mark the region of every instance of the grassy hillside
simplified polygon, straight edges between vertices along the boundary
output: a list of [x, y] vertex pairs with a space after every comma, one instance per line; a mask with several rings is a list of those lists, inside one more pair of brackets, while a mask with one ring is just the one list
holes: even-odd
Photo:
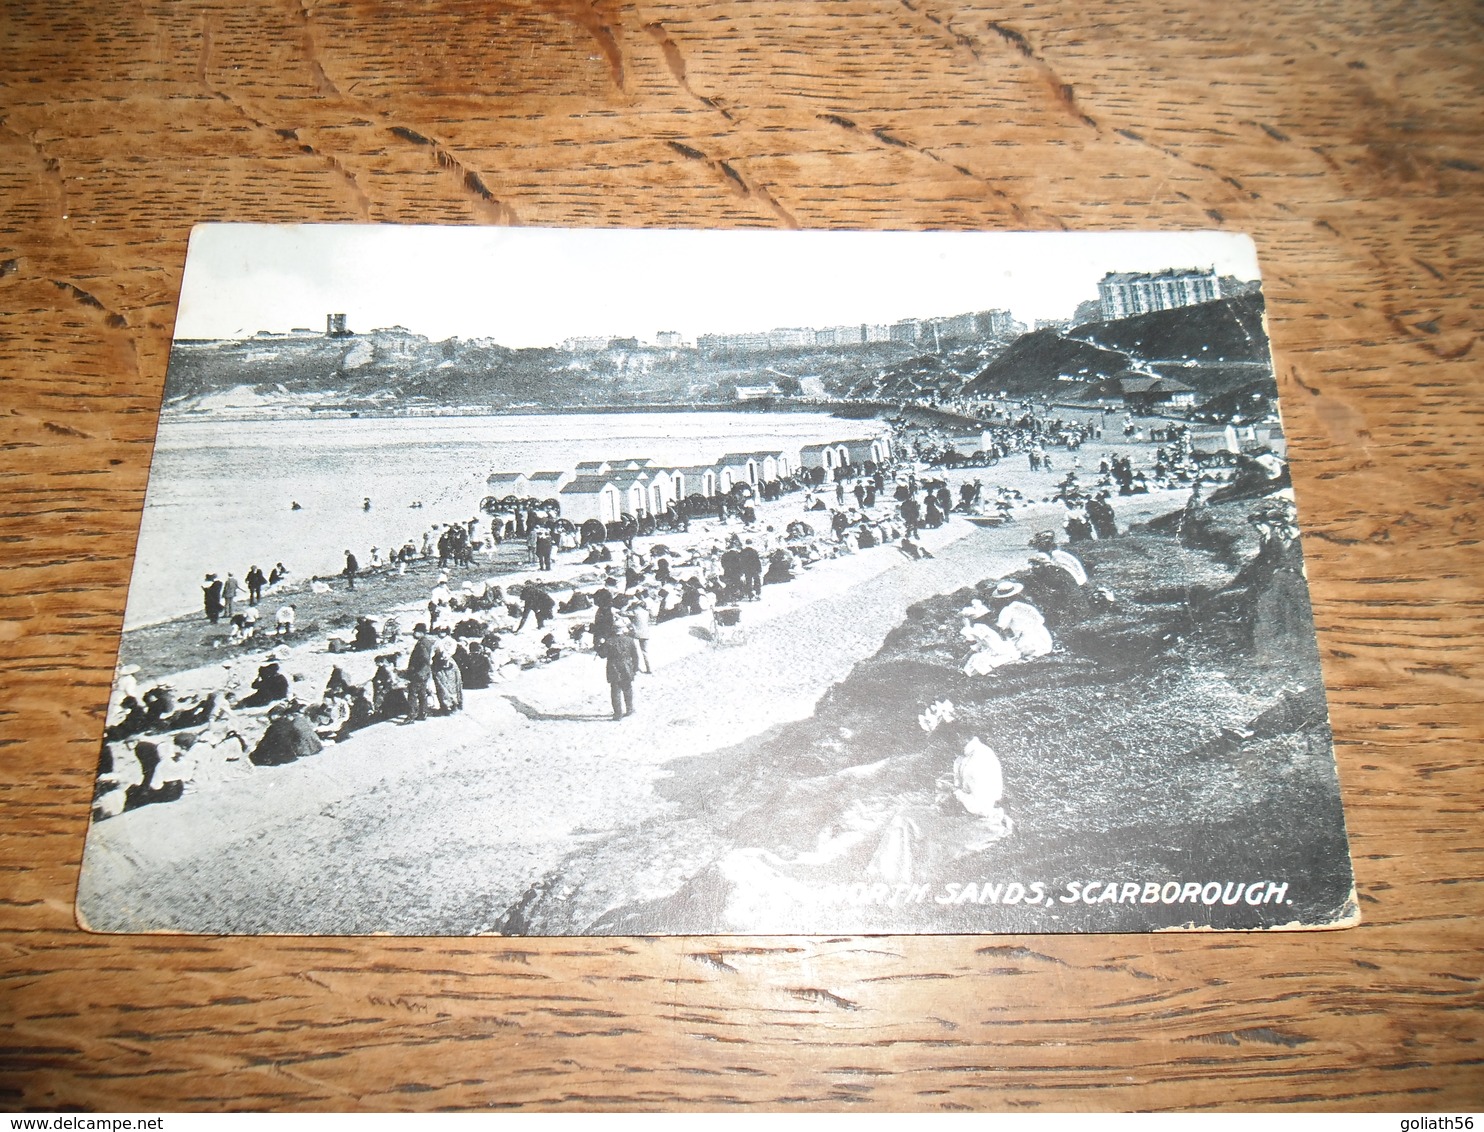
[[[1005, 392], [1012, 397], [1038, 398], [1077, 396], [1082, 383], [1092, 384], [1127, 373], [1131, 360], [1126, 354], [1072, 339], [1057, 331], [1041, 330], [1022, 336], [970, 380], [964, 390], [971, 395], [985, 397]], [[1071, 384], [1064, 377], [1076, 379]]]
[[[1138, 930], [1152, 923], [1250, 926], [1340, 915], [1349, 901], [1349, 870], [1316, 647], [1303, 588], [1261, 566], [1248, 517], [1253, 502], [1213, 506], [1198, 540], [1172, 516], [1112, 540], [1078, 546], [1094, 582], [1118, 595], [1112, 608], [1053, 626], [1058, 652], [981, 677], [964, 676], [959, 609], [974, 596], [984, 597], [994, 581], [918, 605], [882, 648], [821, 700], [814, 716], [740, 748], [680, 763], [662, 790], [671, 803], [666, 819], [595, 842], [571, 858], [506, 913], [501, 930], [618, 933], [746, 928], [820, 930], [798, 900], [871, 879], [896, 828], [914, 880], [941, 892], [951, 881], [1039, 881], [1056, 894], [1073, 881], [1292, 881], [1292, 906], [1110, 906], [955, 903], [832, 905], [829, 930]], [[1000, 755], [1013, 834], [986, 847], [974, 844], [975, 825], [942, 785], [968, 737], [979, 737]], [[958, 720], [930, 735], [919, 726], [919, 712], [944, 697], [957, 706]], [[628, 891], [594, 878], [632, 877]], [[1281, 632], [1271, 617], [1279, 594]]]
[[1192, 360], [1200, 362], [1266, 362], [1270, 348], [1262, 323], [1264, 303], [1259, 291], [1174, 310], [1157, 312], [1109, 322], [1094, 322], [1071, 328], [1069, 335], [1148, 360]]
[[1268, 388], [1275, 395], [1267, 338], [1262, 326], [1262, 294], [1250, 293], [1199, 305], [1112, 321], [1086, 323], [1061, 332], [1045, 330], [1023, 336], [981, 370], [965, 387], [972, 396], [991, 396], [1001, 391], [1020, 397], [1072, 400], [1088, 394], [1094, 385], [1132, 372], [1157, 373], [1179, 380], [1205, 397], [1219, 397], [1247, 387]]

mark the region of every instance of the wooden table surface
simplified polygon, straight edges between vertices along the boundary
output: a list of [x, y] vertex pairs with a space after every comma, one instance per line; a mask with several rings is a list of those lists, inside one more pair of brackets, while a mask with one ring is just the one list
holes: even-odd
[[[1484, 79], [1480, 9], [1464, 0], [1002, 3], [973, 0], [447, 0], [405, 5], [305, 0], [130, 4], [9, 0], [0, 17], [0, 749], [0, 1104], [30, 1108], [910, 1109], [1376, 1108], [1438, 1112], [1484, 1105], [1481, 784], [1481, 323]], [[203, 220], [798, 228], [1215, 228], [1252, 233], [1260, 250], [1365, 925], [1349, 931], [1266, 935], [572, 940], [105, 937], [78, 931], [72, 909], [108, 681], [114, 663], [189, 226]]]

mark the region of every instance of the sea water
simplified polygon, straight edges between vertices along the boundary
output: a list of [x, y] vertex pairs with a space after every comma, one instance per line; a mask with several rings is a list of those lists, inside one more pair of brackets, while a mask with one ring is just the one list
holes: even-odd
[[340, 572], [348, 548], [365, 567], [373, 545], [385, 556], [410, 540], [420, 546], [425, 530], [479, 516], [491, 472], [565, 470], [582, 460], [647, 457], [663, 465], [709, 464], [729, 452], [782, 449], [793, 459], [802, 444], [870, 436], [881, 427], [875, 421], [848, 421], [817, 413], [655, 412], [495, 416], [235, 420], [191, 418], [162, 420], [155, 449], [125, 619], [126, 630], [199, 610], [204, 575], [234, 573], [241, 583], [252, 564], [267, 574], [282, 561], [297, 579]]

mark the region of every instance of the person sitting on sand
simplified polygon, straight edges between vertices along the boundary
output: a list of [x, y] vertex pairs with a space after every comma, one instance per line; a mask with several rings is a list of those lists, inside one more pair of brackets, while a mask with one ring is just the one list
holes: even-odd
[[312, 707], [306, 713], [316, 735], [323, 740], [335, 741], [344, 725], [348, 722], [350, 715], [349, 705], [346, 699], [339, 697], [331, 697]]
[[275, 637], [289, 637], [293, 634], [296, 618], [296, 606], [292, 604], [286, 604], [278, 609], [275, 616]]
[[398, 653], [382, 654], [376, 658], [376, 669], [371, 682], [371, 700], [372, 716], [374, 720], [388, 720], [405, 716], [408, 711], [405, 683], [397, 672]]
[[317, 732], [323, 737], [339, 741], [374, 721], [373, 704], [365, 686], [351, 683], [337, 665], [332, 671], [323, 694], [321, 708], [327, 709], [314, 719]]
[[248, 757], [257, 766], [281, 765], [320, 752], [324, 747], [298, 702], [292, 701], [273, 710], [270, 714], [270, 724], [257, 745]]
[[213, 690], [205, 697], [178, 710], [165, 721], [162, 729], [173, 731], [188, 728], [202, 727], [234, 718], [225, 692], [218, 690]]
[[176, 801], [183, 796], [189, 765], [182, 765], [179, 751], [175, 746], [171, 736], [167, 735], [157, 739], [137, 741], [133, 751], [140, 768], [140, 782], [126, 788], [123, 810], [132, 810], [148, 804]]
[[458, 664], [463, 685], [467, 689], [484, 689], [489, 687], [493, 678], [493, 662], [488, 649], [480, 639], [467, 639], [461, 641], [455, 655], [455, 662]]
[[365, 651], [372, 650], [378, 647], [380, 643], [379, 633], [375, 622], [370, 617], [362, 616], [357, 618], [354, 634], [351, 644], [352, 651]]
[[558, 612], [566, 614], [585, 611], [593, 607], [593, 601], [584, 591], [578, 590], [573, 592], [569, 598], [557, 607]]
[[252, 685], [252, 693], [237, 702], [236, 707], [245, 708], [265, 706], [288, 697], [290, 688], [288, 679], [279, 669], [278, 663], [272, 659], [260, 667]]
[[1013, 824], [1002, 808], [1004, 785], [1002, 764], [994, 751], [977, 737], [973, 737], [965, 744], [962, 754], [955, 759], [952, 775], [952, 795], [966, 812], [979, 820], [985, 827], [980, 834], [993, 834], [996, 839], [1012, 832]]
[[133, 696], [125, 696], [120, 702], [105, 731], [105, 740], [112, 742], [118, 742], [146, 732], [150, 727], [149, 715], [140, 700]]
[[793, 579], [793, 557], [787, 550], [777, 549], [769, 556], [769, 563], [763, 579], [765, 584], [777, 584], [789, 582]]
[[971, 643], [972, 651], [963, 668], [965, 675], [987, 675], [999, 667], [1019, 659], [1019, 654], [1000, 632], [993, 623], [993, 612], [977, 598], [960, 612], [965, 621], [960, 635]]
[[927, 550], [908, 536], [904, 536], [901, 540], [899, 546], [900, 552], [913, 561], [933, 558], [934, 556]]

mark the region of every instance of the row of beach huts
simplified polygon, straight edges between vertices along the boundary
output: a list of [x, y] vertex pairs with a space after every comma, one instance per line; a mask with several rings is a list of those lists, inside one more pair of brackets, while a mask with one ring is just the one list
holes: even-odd
[[765, 485], [799, 475], [823, 483], [857, 474], [867, 466], [886, 463], [892, 454], [890, 436], [886, 434], [808, 444], [791, 451], [780, 449], [727, 453], [710, 465], [665, 466], [645, 457], [583, 461], [566, 471], [496, 472], [487, 478], [492, 498], [557, 499], [562, 517], [579, 525], [589, 520], [612, 524], [625, 515], [661, 515], [672, 505], [696, 495], [709, 499], [731, 493], [742, 483], [760, 493]]

